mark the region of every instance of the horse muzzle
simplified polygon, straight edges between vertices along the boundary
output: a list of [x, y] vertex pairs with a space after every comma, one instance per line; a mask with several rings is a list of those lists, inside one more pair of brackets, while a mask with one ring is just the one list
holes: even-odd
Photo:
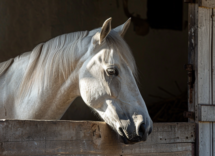
[[121, 142], [125, 144], [134, 144], [139, 142], [146, 141], [148, 136], [150, 135], [152, 131], [152, 127], [148, 128], [147, 127], [145, 124], [141, 124], [139, 130], [139, 135], [132, 135], [132, 134], [130, 135], [124, 130], [121, 128], [119, 128], [119, 131], [124, 135], [122, 136], [121, 137]]

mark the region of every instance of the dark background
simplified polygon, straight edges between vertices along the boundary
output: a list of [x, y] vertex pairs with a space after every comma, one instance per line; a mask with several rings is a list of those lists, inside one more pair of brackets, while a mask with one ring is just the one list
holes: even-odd
[[[182, 67], [187, 61], [187, 46], [188, 42], [187, 19], [187, 5], [177, 0], [160, 3], [161, 0], [129, 0], [127, 2], [127, 9], [134, 18], [125, 38], [135, 57], [139, 73], [140, 80], [139, 87], [142, 95], [148, 107], [158, 105], [162, 101], [182, 94], [186, 99], [187, 81], [186, 71]], [[125, 22], [128, 18], [125, 12], [125, 6], [122, 0], [46, 0], [0, 0], [0, 62], [5, 61], [22, 53], [27, 51], [31, 51], [38, 43], [44, 42], [58, 35], [71, 32], [85, 30], [90, 30], [101, 26], [107, 18], [112, 17], [112, 26], [115, 27]], [[77, 98], [70, 107], [62, 119], [85, 120], [99, 120], [83, 102], [81, 98]], [[168, 107], [158, 107], [155, 111], [162, 109], [171, 109]], [[139, 30], [144, 33], [138, 35]], [[179, 103], [176, 107], [180, 107]]]

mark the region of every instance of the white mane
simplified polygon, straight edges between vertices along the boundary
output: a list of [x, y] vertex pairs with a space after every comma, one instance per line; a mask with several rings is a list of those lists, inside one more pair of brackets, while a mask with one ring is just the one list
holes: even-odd
[[[86, 37], [89, 31], [85, 31], [81, 32], [82, 31], [78, 32], [60, 35], [50, 40], [45, 43], [40, 44], [35, 47], [30, 55], [30, 59], [29, 64], [26, 70], [22, 83], [20, 87], [20, 91], [21, 95], [26, 94], [29, 89], [31, 89], [34, 84], [37, 84], [39, 90], [48, 85], [49, 85], [49, 81], [50, 77], [57, 77], [67, 79], [71, 72], [74, 70], [75, 66], [75, 59], [77, 59], [78, 53], [77, 55], [78, 50], [76, 45], [80, 43], [84, 37]], [[54, 75], [57, 73], [59, 75]]]
[[13, 63], [14, 59], [8, 59], [10, 60], [0, 63], [0, 76], [9, 68], [12, 63]]
[[[20, 87], [20, 95], [21, 97], [25, 96], [31, 89], [35, 84], [40, 91], [44, 86], [50, 85], [49, 82], [50, 77], [58, 77], [58, 79], [67, 79], [71, 73], [76, 68], [77, 61], [80, 57], [84, 55], [84, 53], [82, 54], [78, 53], [79, 49], [75, 49], [81, 46], [81, 43], [85, 37], [92, 37], [95, 33], [99, 31], [99, 29], [96, 29], [89, 32], [87, 31], [83, 31], [66, 34], [61, 35], [50, 40], [45, 43], [42, 43], [36, 46], [30, 54], [29, 52], [30, 58], [29, 62]], [[137, 78], [137, 73], [135, 61], [129, 48], [125, 41], [118, 34], [118, 33], [113, 30], [109, 34], [106, 39], [106, 45], [110, 49], [115, 49], [118, 54], [126, 63], [132, 71], [134, 76]], [[13, 60], [11, 60], [4, 63], [0, 64], [0, 74], [10, 66]], [[108, 57], [111, 55], [105, 55]]]

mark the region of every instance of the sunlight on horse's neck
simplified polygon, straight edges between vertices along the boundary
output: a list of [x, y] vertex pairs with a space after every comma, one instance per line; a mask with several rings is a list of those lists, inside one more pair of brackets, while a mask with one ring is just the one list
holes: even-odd
[[[86, 52], [79, 48], [80, 49], [79, 54], [81, 54], [81, 59], [79, 55], [79, 57], [73, 59], [74, 62], [70, 62], [73, 67], [73, 68], [69, 76], [65, 79], [64, 79], [63, 75], [59, 75], [61, 80], [52, 79], [50, 80], [50, 84], [54, 84], [53, 85], [49, 85], [45, 90], [41, 91], [41, 93], [38, 98], [41, 99], [41, 104], [46, 103], [52, 104], [48, 106], [48, 107], [44, 105], [40, 106], [38, 104], [38, 111], [35, 112], [40, 112], [39, 114], [37, 113], [34, 118], [40, 118], [43, 116], [42, 118], [49, 119], [60, 119], [64, 113], [76, 97], [80, 96], [78, 77], [79, 75], [79, 71], [83, 63], [85, 62], [89, 55]], [[46, 96], [48, 97], [43, 98], [44, 94], [48, 95]], [[73, 53], [73, 52], [74, 51], [70, 52]], [[48, 92], [45, 91], [49, 90], [48, 91]], [[60, 73], [55, 73], [58, 74]], [[45, 110], [43, 111], [40, 110]]]
[[[54, 67], [51, 74], [52, 76], [48, 75], [48, 79], [46, 79], [42, 76], [40, 74], [46, 73], [47, 68], [42, 68], [43, 59], [41, 61], [41, 54], [39, 57], [37, 62], [35, 71], [33, 71], [35, 78], [32, 82], [32, 86], [31, 91], [26, 94], [31, 97], [28, 99], [34, 99], [32, 103], [28, 102], [24, 96], [17, 104], [19, 107], [19, 111], [21, 107], [23, 107], [23, 111], [27, 109], [29, 113], [20, 116], [19, 114], [17, 118], [22, 119], [60, 119], [64, 113], [76, 97], [80, 96], [79, 85], [79, 71], [83, 63], [88, 59], [89, 59], [89, 55], [86, 48], [81, 48], [78, 44], [74, 43], [72, 49], [77, 51], [67, 51], [68, 57], [73, 57], [71, 62], [69, 62], [65, 65], [72, 66], [71, 70], [66, 78], [60, 70], [66, 70], [63, 68], [56, 68], [61, 65], [59, 61], [54, 62]], [[39, 74], [39, 80], [38, 82], [40, 86], [37, 85], [37, 74]], [[48, 83], [48, 85], [41, 85], [44, 83]], [[63, 50], [62, 52], [63, 56], [65, 54]], [[42, 51], [45, 52], [47, 51]], [[65, 66], [60, 66], [63, 67]]]

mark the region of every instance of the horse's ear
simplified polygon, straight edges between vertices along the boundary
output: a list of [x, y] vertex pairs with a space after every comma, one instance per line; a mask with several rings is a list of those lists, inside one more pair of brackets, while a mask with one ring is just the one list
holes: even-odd
[[121, 37], [125, 37], [124, 36], [127, 30], [128, 29], [131, 22], [131, 18], [129, 18], [125, 23], [113, 29], [114, 31], [118, 32]]
[[104, 22], [102, 27], [101, 30], [100, 35], [99, 44], [101, 44], [110, 32], [111, 30], [111, 22], [112, 18], [111, 17], [109, 18]]

